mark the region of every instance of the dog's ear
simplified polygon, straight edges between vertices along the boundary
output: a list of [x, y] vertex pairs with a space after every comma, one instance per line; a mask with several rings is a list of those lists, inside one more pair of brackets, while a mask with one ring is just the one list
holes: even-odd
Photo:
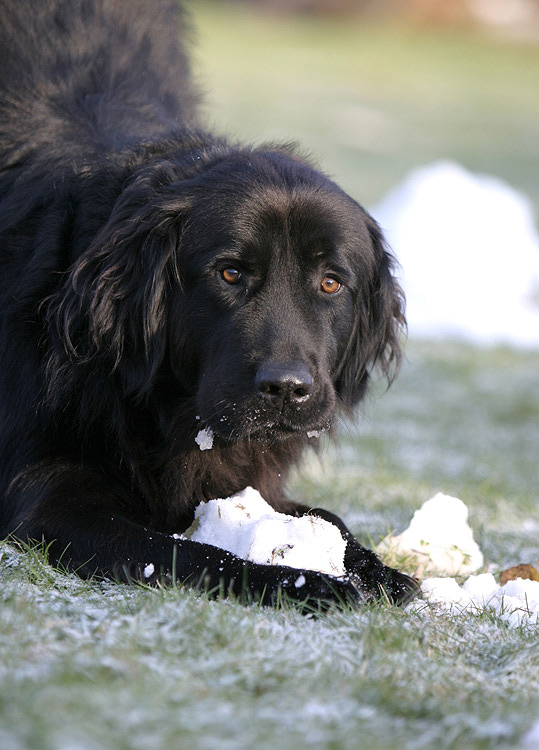
[[147, 391], [162, 360], [167, 346], [166, 327], [168, 293], [173, 285], [179, 285], [178, 251], [182, 227], [189, 211], [191, 193], [188, 184], [179, 182], [162, 186], [167, 177], [154, 169], [151, 174], [142, 175], [123, 191], [114, 206], [109, 219], [87, 249], [73, 264], [65, 281], [59, 290], [47, 300], [46, 314], [52, 349], [49, 361], [49, 376], [58, 379], [59, 373], [81, 373], [89, 366], [98, 365], [108, 378], [116, 373], [122, 378], [125, 393], [142, 395]]
[[373, 254], [373, 263], [365, 275], [364, 284], [355, 303], [355, 315], [353, 331], [342, 359], [336, 379], [337, 390], [345, 407], [349, 409], [359, 402], [366, 392], [371, 370], [378, 366], [391, 384], [399, 369], [402, 354], [401, 343], [403, 334], [406, 327], [404, 294], [393, 273], [396, 263], [387, 246], [380, 227], [369, 215], [364, 214]]

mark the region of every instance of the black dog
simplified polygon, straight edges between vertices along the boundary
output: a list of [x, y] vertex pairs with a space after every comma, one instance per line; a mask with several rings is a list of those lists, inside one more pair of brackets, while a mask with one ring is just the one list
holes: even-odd
[[[196, 125], [197, 101], [179, 31], [186, 25], [173, 0], [2, 0], [0, 38], [0, 535], [46, 542], [50, 559], [84, 575], [114, 576], [121, 580], [144, 579], [144, 566], [154, 563], [152, 581], [171, 579], [273, 603], [279, 599], [368, 601], [384, 593], [397, 603], [415, 594], [416, 582], [386, 567], [351, 536], [340, 519], [316, 510], [339, 526], [347, 540], [347, 577], [338, 579], [303, 570], [305, 585], [297, 589], [298, 570], [248, 563], [217, 548], [172, 537], [190, 524], [196, 504], [254, 486], [274, 508], [293, 515], [310, 512], [285, 499], [282, 481], [314, 434], [329, 428], [338, 410], [350, 410], [365, 394], [371, 369], [378, 364], [390, 378], [400, 354], [398, 336], [403, 320], [401, 292], [391, 274], [392, 261], [374, 220], [337, 186], [286, 147], [239, 148], [209, 134]], [[201, 450], [195, 439], [204, 430], [213, 437], [212, 450]]]

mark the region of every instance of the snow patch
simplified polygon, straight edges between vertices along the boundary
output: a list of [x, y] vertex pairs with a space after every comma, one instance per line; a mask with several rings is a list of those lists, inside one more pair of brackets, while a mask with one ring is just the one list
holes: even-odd
[[[427, 572], [437, 572], [436, 576], [425, 578], [421, 584], [421, 592], [424, 600], [451, 612], [479, 614], [486, 611], [494, 613], [512, 627], [539, 624], [539, 581], [520, 578], [509, 580], [503, 585], [499, 584], [492, 573], [473, 574], [483, 565], [483, 556], [473, 537], [472, 531], [467, 522], [469, 510], [460, 499], [438, 493], [415, 512], [408, 529], [396, 537], [384, 540], [378, 548], [379, 553], [389, 552], [416, 557], [418, 566], [416, 575], [421, 578]], [[422, 605], [417, 600], [408, 606], [417, 609]], [[462, 585], [455, 578], [468, 576]]]
[[468, 517], [468, 509], [460, 499], [442, 493], [438, 493], [428, 500], [415, 512], [408, 528], [400, 535], [384, 540], [379, 547], [380, 552], [390, 551], [397, 554], [410, 554], [416, 557], [422, 573], [439, 573], [451, 576], [469, 574], [478, 570], [483, 564], [483, 556], [479, 547], [473, 538], [473, 532], [467, 521]]
[[524, 624], [539, 625], [539, 581], [530, 580], [519, 578], [509, 581], [503, 586], [498, 585], [493, 575], [487, 573], [469, 577], [461, 587], [454, 578], [432, 578], [424, 580], [421, 587], [424, 598], [429, 602], [442, 605], [446, 609], [479, 613], [485, 609], [496, 613], [511, 626], [516, 627]]
[[539, 235], [536, 229], [531, 201], [503, 181], [491, 176], [472, 174], [456, 163], [443, 161], [414, 170], [371, 211], [382, 227], [402, 269], [401, 282], [407, 297], [407, 315], [410, 337], [432, 337], [447, 336], [465, 339], [476, 343], [539, 346]]
[[[193, 541], [209, 544], [227, 550], [244, 559], [263, 564], [284, 565], [295, 568], [314, 570], [337, 576], [345, 576], [344, 557], [346, 543], [336, 526], [314, 515], [308, 515], [297, 518], [276, 512], [262, 497], [256, 489], [248, 487], [232, 497], [211, 500], [200, 504], [195, 511], [195, 522], [185, 534]], [[295, 583], [298, 588], [302, 585], [300, 576]]]

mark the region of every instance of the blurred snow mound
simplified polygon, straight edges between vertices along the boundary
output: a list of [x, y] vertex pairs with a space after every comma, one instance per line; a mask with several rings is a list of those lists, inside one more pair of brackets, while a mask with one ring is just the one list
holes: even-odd
[[456, 163], [445, 161], [414, 170], [371, 211], [382, 227], [402, 268], [401, 282], [407, 297], [407, 314], [410, 337], [453, 337], [486, 344], [502, 343], [523, 346], [539, 346], [539, 235], [535, 226], [532, 206], [528, 198], [497, 178], [472, 174]]

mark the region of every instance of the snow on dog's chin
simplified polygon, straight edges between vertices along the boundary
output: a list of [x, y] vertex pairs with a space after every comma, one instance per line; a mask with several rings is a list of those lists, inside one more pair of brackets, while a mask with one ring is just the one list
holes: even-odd
[[195, 441], [199, 447], [200, 451], [211, 450], [213, 446], [214, 435], [211, 428], [207, 427], [200, 430], [195, 437]]
[[314, 515], [295, 517], [276, 512], [262, 497], [257, 490], [249, 487], [232, 497], [216, 499], [200, 504], [195, 511], [195, 521], [185, 534], [192, 541], [209, 544], [231, 552], [242, 558], [256, 563], [272, 565], [283, 565], [299, 569], [314, 570], [338, 577], [345, 575], [344, 557], [346, 544], [337, 527], [321, 518]]

